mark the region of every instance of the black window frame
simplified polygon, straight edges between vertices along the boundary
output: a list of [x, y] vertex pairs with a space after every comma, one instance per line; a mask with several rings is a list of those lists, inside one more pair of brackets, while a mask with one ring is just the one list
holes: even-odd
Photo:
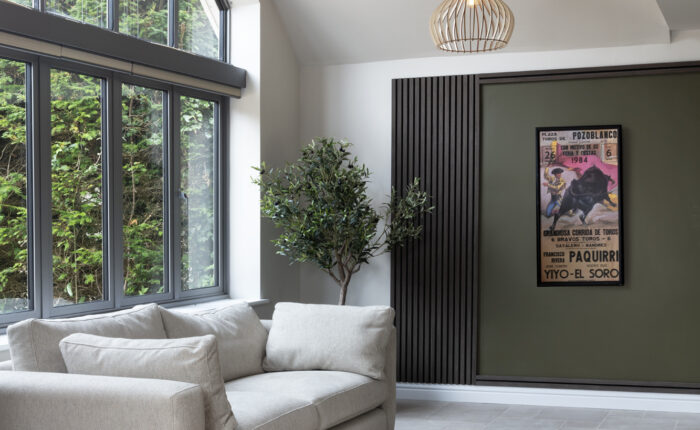
[[[216, 60], [228, 62], [228, 29], [230, 5], [226, 1], [216, 0], [215, 2], [219, 10], [220, 20], [219, 27], [219, 56]], [[168, 0], [167, 4], [168, 10], [168, 16], [167, 43], [161, 45], [181, 49], [177, 44], [178, 36], [178, 0]], [[102, 27], [85, 23], [87, 25], [107, 30], [127, 36], [142, 40], [136, 37], [121, 33], [119, 27], [120, 15], [119, 4], [120, 0], [107, 0], [107, 23], [106, 27]], [[74, 18], [56, 13], [47, 11], [46, 6], [46, 0], [33, 0], [33, 9], [45, 13], [61, 18], [77, 22], [82, 22]], [[194, 55], [202, 56], [187, 50], [182, 52], [188, 52]], [[212, 58], [214, 57], [201, 56], [205, 58]], [[156, 42], [145, 42], [157, 44]]]
[[[229, 63], [230, 33], [230, 4], [224, 1], [216, 1], [221, 13], [219, 45], [220, 54], [218, 59], [200, 55], [175, 48], [176, 39], [174, 35], [174, 13], [169, 16], [169, 39], [167, 45], [155, 43], [124, 34], [109, 28], [98, 27], [44, 11], [44, 0], [35, 0], [33, 9], [7, 1], [0, 1], [0, 31], [81, 51], [154, 68], [235, 88], [246, 88], [246, 71]], [[111, 2], [110, 9], [114, 17], [114, 7], [118, 8], [117, 0], [107, 0]], [[111, 27], [118, 26], [118, 20], [108, 18]], [[168, 0], [173, 4], [175, 0]]]
[[36, 280], [41, 279], [42, 269], [40, 248], [35, 245], [41, 242], [40, 213], [36, 204], [36, 200], [41, 193], [40, 182], [35, 180], [37, 172], [41, 173], [39, 153], [35, 148], [39, 131], [35, 118], [39, 118], [39, 95], [37, 90], [39, 82], [38, 66], [39, 60], [37, 56], [21, 52], [14, 53], [10, 50], [0, 47], [0, 58], [25, 63], [26, 81], [25, 85], [26, 103], [26, 114], [25, 121], [27, 141], [26, 146], [27, 195], [26, 202], [27, 209], [28, 267], [27, 287], [28, 305], [27, 311], [21, 311], [5, 314], [0, 314], [0, 327], [7, 325], [12, 322], [29, 318], [39, 318], [42, 314], [41, 283]]
[[[39, 153], [41, 175], [39, 200], [33, 203], [40, 208], [40, 220], [42, 231], [52, 232], [51, 159], [51, 98], [50, 75], [52, 69], [86, 75], [101, 79], [101, 119], [102, 133], [101, 140], [103, 157], [102, 162], [102, 187], [103, 191], [102, 218], [103, 236], [102, 240], [103, 258], [103, 300], [86, 303], [53, 307], [53, 274], [51, 269], [50, 278], [42, 277], [38, 285], [44, 286], [41, 290], [43, 317], [59, 317], [76, 314], [90, 313], [111, 310], [114, 306], [114, 297], [109, 284], [112, 278], [110, 261], [112, 257], [109, 246], [113, 229], [109, 226], [110, 215], [113, 210], [109, 193], [112, 182], [110, 167], [111, 159], [108, 147], [111, 143], [109, 138], [111, 126], [109, 119], [115, 113], [110, 106], [111, 96], [109, 92], [108, 83], [112, 76], [110, 71], [67, 61], [40, 57], [38, 70], [39, 74], [39, 86], [36, 90], [39, 94], [39, 111], [38, 123], [40, 130], [37, 149]], [[34, 245], [41, 248], [43, 262], [49, 261], [52, 269], [53, 251], [53, 242], [51, 234], [49, 239]], [[50, 266], [45, 262], [42, 266]]]
[[[165, 305], [197, 303], [227, 297], [225, 255], [227, 250], [225, 225], [222, 221], [228, 202], [226, 177], [229, 97], [215, 93], [143, 77], [134, 76], [106, 68], [48, 56], [31, 54], [12, 48], [0, 47], [0, 58], [27, 63], [27, 192], [29, 264], [28, 286], [29, 310], [0, 315], [0, 330], [13, 323], [29, 318], [69, 317], [118, 310], [145, 303], [159, 303]], [[51, 112], [50, 69], [66, 70], [102, 79], [103, 221], [103, 281], [104, 301], [53, 307], [51, 176]], [[164, 143], [163, 151], [164, 185], [164, 277], [165, 292], [140, 296], [126, 296], [123, 290], [122, 182], [121, 100], [122, 84], [131, 84], [164, 92]], [[215, 102], [215, 215], [216, 286], [205, 288], [183, 291], [180, 276], [179, 190], [175, 186], [179, 184], [179, 111], [180, 95]]]

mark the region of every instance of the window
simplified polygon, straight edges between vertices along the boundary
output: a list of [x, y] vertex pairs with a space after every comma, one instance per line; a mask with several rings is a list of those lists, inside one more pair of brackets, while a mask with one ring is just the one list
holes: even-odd
[[11, 2], [27, 7], [32, 8], [33, 6], [33, 1], [27, 0], [10, 0]]
[[215, 0], [178, 0], [178, 47], [190, 52], [214, 58], [219, 58], [220, 20], [220, 11]]
[[111, 70], [0, 48], [0, 326], [28, 317], [66, 316], [122, 308], [145, 302], [167, 302], [223, 295], [220, 243], [222, 196], [219, 178], [225, 97], [158, 81], [122, 74]]
[[30, 8], [35, 8], [60, 17], [117, 32], [152, 43], [164, 45], [217, 60], [226, 61], [226, 37], [228, 25], [228, 1], [220, 0], [37, 0], [8, 0], [14, 3]]
[[13, 34], [0, 49], [0, 330], [21, 319], [71, 316], [122, 309], [141, 303], [169, 303], [225, 298], [227, 273], [222, 212], [226, 205], [226, 187], [221, 183], [226, 171], [226, 148], [221, 144], [227, 133], [228, 102], [245, 86], [245, 71], [224, 62], [229, 1], [223, 0], [0, 0], [0, 16], [5, 17], [5, 32]]
[[47, 11], [55, 14], [60, 15], [85, 23], [101, 27], [107, 27], [107, 22], [109, 3], [105, 0], [46, 0], [45, 5]]
[[181, 271], [183, 289], [191, 290], [216, 286], [215, 272], [216, 250], [216, 231], [212, 216], [215, 212], [215, 185], [216, 181], [215, 154], [216, 144], [215, 127], [216, 105], [212, 102], [189, 97], [181, 97], [180, 134], [180, 191], [181, 249], [182, 254]]
[[164, 293], [166, 288], [164, 280], [164, 211], [165, 191], [164, 184], [165, 110], [165, 92], [128, 84], [122, 84], [122, 169], [123, 185], [122, 209], [124, 289], [125, 296], [141, 296]]
[[164, 0], [119, 0], [119, 29], [122, 33], [155, 43], [168, 44], [168, 2]]
[[103, 300], [103, 204], [102, 95], [104, 83], [99, 78], [51, 68], [51, 192], [53, 263], [53, 306], [62, 306]]
[[29, 310], [28, 268], [27, 174], [27, 67], [25, 63], [0, 58], [0, 315]]

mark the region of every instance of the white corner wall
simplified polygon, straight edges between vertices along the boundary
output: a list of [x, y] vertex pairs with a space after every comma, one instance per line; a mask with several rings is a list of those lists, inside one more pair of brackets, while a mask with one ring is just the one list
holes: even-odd
[[229, 293], [232, 298], [251, 299], [260, 299], [260, 275], [261, 271], [260, 246], [261, 223], [259, 213], [259, 196], [257, 188], [250, 180], [253, 165], [259, 165], [261, 152], [261, 120], [260, 73], [261, 69], [260, 58], [261, 36], [260, 5], [257, 0], [237, 0], [233, 2], [231, 13], [231, 62], [237, 66], [247, 70], [247, 82], [240, 99], [230, 99], [229, 135], [230, 139], [228, 151], [230, 169], [229, 173], [228, 242], [229, 246], [228, 265], [228, 281]]
[[[282, 167], [288, 162], [298, 158], [300, 146], [299, 135], [299, 64], [276, 7], [271, 0], [260, 0], [262, 25], [261, 44], [261, 158], [271, 167]], [[299, 265], [290, 265], [287, 257], [277, 255], [274, 247], [270, 241], [280, 234], [269, 220], [263, 218], [261, 228], [261, 296], [273, 303], [257, 311], [263, 316], [270, 316], [275, 302], [284, 301], [300, 301]], [[259, 203], [256, 207], [259, 214]]]
[[[301, 71], [301, 139], [305, 142], [316, 136], [333, 136], [350, 140], [355, 145], [353, 151], [374, 173], [368, 191], [376, 203], [384, 202], [391, 189], [391, 79], [399, 78], [587, 67], [700, 60], [700, 31], [675, 32], [671, 44], [648, 45], [627, 47], [524, 53], [499, 53], [413, 59], [344, 65], [303, 67]], [[375, 259], [358, 273], [350, 284], [348, 302], [357, 305], [390, 304], [390, 260], [388, 254]], [[338, 287], [314, 266], [302, 266], [300, 275], [301, 301], [316, 303], [336, 303]]]
[[271, 166], [283, 166], [286, 161], [296, 158], [299, 148], [299, 66], [274, 4], [269, 0], [235, 0], [232, 7], [231, 50], [232, 63], [247, 70], [247, 84], [240, 99], [231, 99], [229, 163], [231, 167], [229, 218], [230, 228], [229, 284], [231, 298], [258, 299], [270, 299], [272, 304], [256, 308], [261, 316], [268, 317], [275, 301], [299, 301], [299, 270], [297, 266], [289, 266], [287, 258], [276, 255], [270, 241], [276, 235], [273, 226], [260, 218], [259, 188], [251, 182], [256, 173], [252, 167], [264, 160]]

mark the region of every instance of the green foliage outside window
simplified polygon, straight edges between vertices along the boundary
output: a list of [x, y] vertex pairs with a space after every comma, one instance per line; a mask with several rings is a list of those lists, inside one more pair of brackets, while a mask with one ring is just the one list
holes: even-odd
[[178, 33], [178, 48], [208, 57], [219, 58], [219, 22], [218, 9], [213, 0], [179, 0]]
[[[54, 302], [57, 306], [103, 300], [103, 207], [102, 82], [99, 78], [52, 69], [51, 74], [51, 170]], [[123, 239], [124, 291], [126, 295], [144, 295], [164, 292], [164, 225], [163, 114], [165, 93], [131, 85], [122, 85], [122, 133], [123, 219], [121, 223]], [[26, 129], [25, 63], [0, 59], [0, 313], [27, 309], [28, 249], [26, 196]], [[181, 141], [183, 193], [188, 193], [188, 204], [182, 218], [184, 231], [181, 239], [184, 289], [215, 286], [214, 189], [214, 103], [193, 98], [182, 98]]]
[[[33, 6], [33, 1], [31, 0], [10, 0], [11, 2], [19, 4], [26, 7], [32, 8]], [[2, 313], [1, 310], [0, 313]]]
[[151, 294], [164, 292], [163, 276], [164, 272], [164, 254], [163, 245], [164, 223], [163, 205], [164, 197], [163, 162], [163, 117], [164, 109], [163, 92], [131, 85], [122, 85], [122, 153], [123, 175], [123, 197], [124, 279], [124, 293], [129, 296]]
[[125, 34], [156, 43], [167, 44], [168, 40], [168, 0], [119, 0], [119, 12], [120, 16], [119, 25], [119, 31]]
[[[177, 0], [177, 18], [176, 22], [177, 48], [212, 58], [219, 58], [219, 38], [220, 12], [214, 0]], [[168, 44], [168, 0], [120, 0], [118, 8], [119, 32], [158, 44]], [[47, 11], [85, 23], [101, 27], [108, 27], [108, 0], [46, 0]], [[31, 0], [12, 0], [27, 7], [33, 6]]]
[[[105, 195], [103, 188], [102, 81], [94, 77], [51, 69], [51, 209], [53, 248], [54, 305], [59, 306], [103, 300], [103, 207]], [[129, 297], [164, 292], [164, 203], [163, 117], [165, 93], [125, 84], [122, 89], [123, 219], [121, 223], [123, 241], [124, 291]], [[0, 314], [28, 310], [28, 257], [27, 182], [26, 65], [22, 62], [0, 59]], [[194, 98], [181, 98], [181, 194], [188, 196], [180, 205], [181, 214], [182, 286], [184, 290], [216, 286], [214, 150], [214, 103]], [[177, 45], [182, 49], [215, 58], [219, 55], [219, 14], [212, 0], [178, 0]], [[156, 43], [168, 44], [168, 0], [120, 0], [119, 5], [119, 27], [121, 32]], [[107, 0], [46, 0], [46, 10], [90, 24], [107, 27]], [[31, 7], [31, 0], [12, 0], [16, 3]]]
[[24, 63], [0, 59], [0, 314], [27, 310], [28, 290], [27, 285], [28, 271], [26, 190], [27, 186], [26, 173], [26, 76]]
[[181, 266], [182, 290], [190, 290], [215, 286], [215, 256], [215, 189], [214, 124], [215, 106], [213, 102], [187, 97], [181, 97], [181, 119], [180, 148], [181, 152], [180, 187]]
[[103, 244], [102, 217], [103, 191], [102, 184], [102, 111], [101, 100], [102, 86], [101, 79], [76, 73], [51, 69], [51, 181], [54, 305], [58, 306], [102, 300], [102, 248]]
[[89, 24], [103, 27], [107, 27], [108, 8], [108, 4], [107, 0], [46, 0], [46, 10], [64, 16]]

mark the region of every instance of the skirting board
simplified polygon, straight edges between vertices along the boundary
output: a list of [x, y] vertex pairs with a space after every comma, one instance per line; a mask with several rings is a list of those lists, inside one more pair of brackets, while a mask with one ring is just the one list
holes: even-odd
[[508, 404], [544, 406], [594, 408], [651, 411], [700, 413], [700, 395], [609, 391], [507, 387], [420, 384], [401, 383], [397, 385], [397, 399], [403, 400], [447, 401], [454, 402]]

